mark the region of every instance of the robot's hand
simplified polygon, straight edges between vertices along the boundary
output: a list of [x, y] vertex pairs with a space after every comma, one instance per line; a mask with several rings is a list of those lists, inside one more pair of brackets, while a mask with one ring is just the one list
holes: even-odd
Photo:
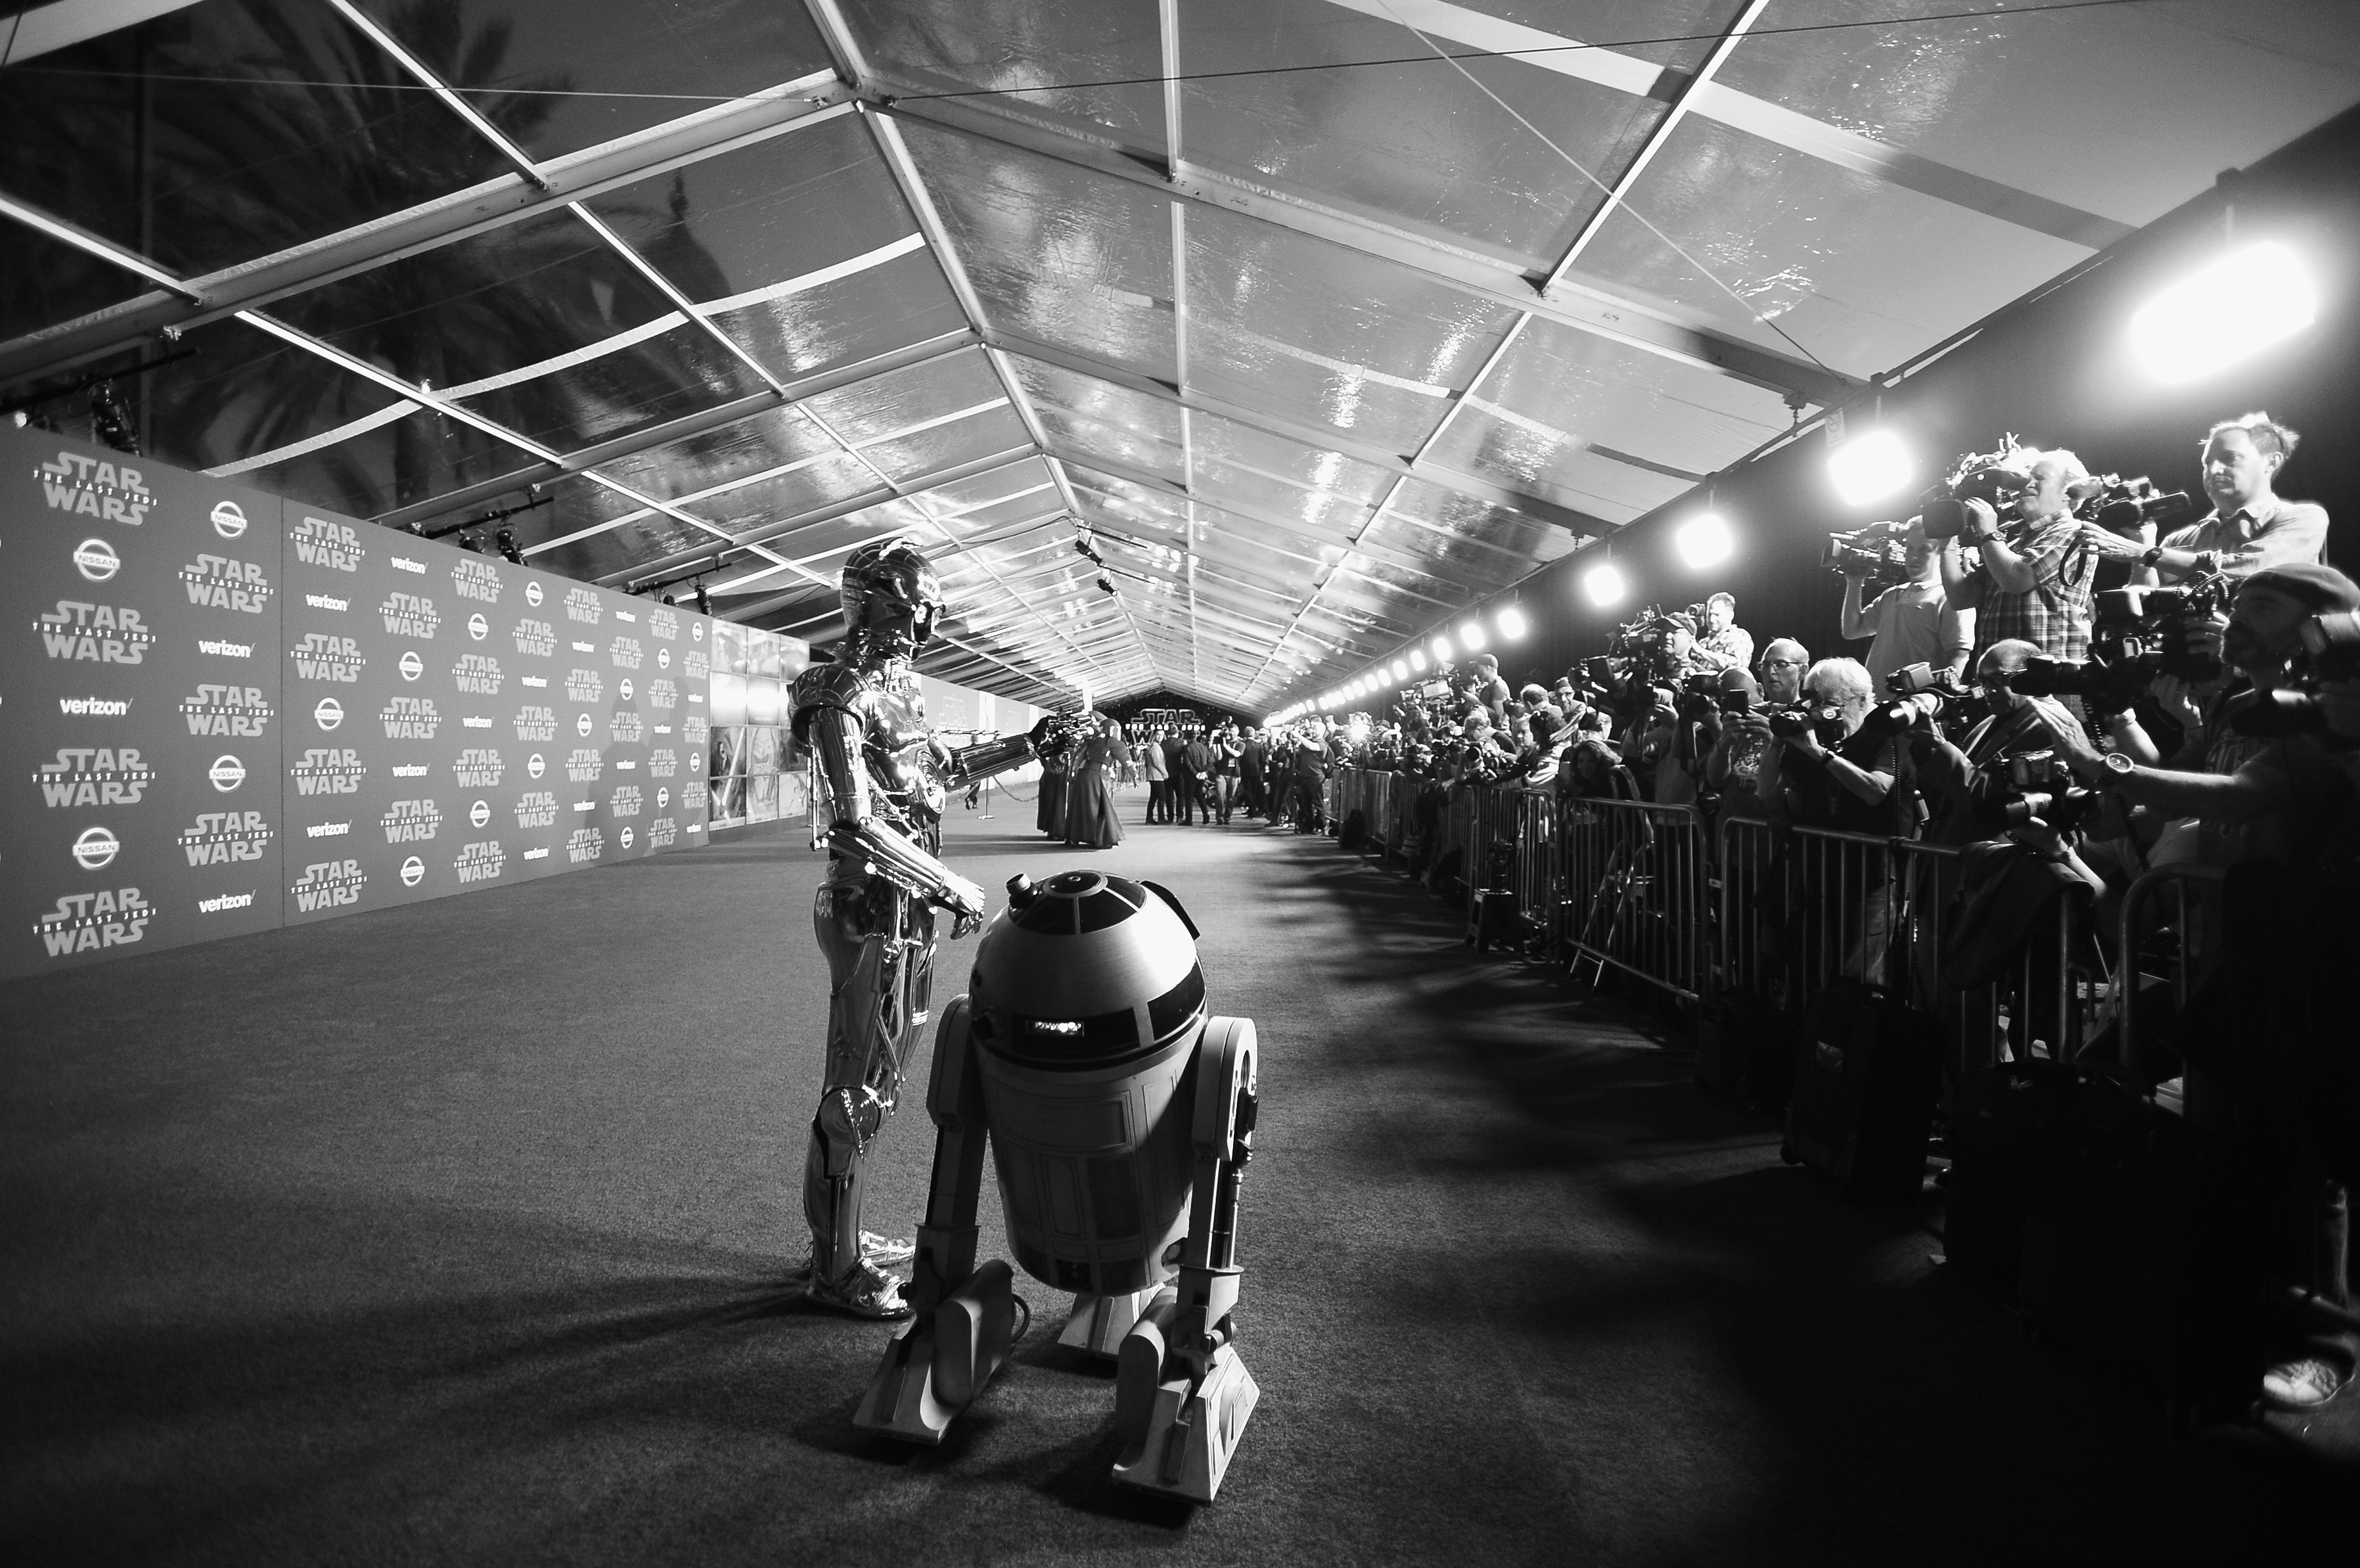
[[955, 941], [981, 928], [986, 911], [985, 896], [980, 887], [966, 878], [952, 877], [934, 896], [934, 901], [952, 911], [955, 917], [952, 936]]

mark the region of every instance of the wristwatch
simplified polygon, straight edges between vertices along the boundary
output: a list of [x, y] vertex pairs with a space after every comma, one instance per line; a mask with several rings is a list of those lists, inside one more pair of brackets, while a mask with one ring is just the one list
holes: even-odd
[[2103, 765], [2109, 772], [2120, 777], [2127, 777], [2134, 773], [2136, 765], [2127, 754], [2116, 751], [2103, 754], [2102, 759]]
[[2164, 546], [2158, 545], [2145, 550], [2139, 559], [2142, 565], [2152, 570], [2158, 566], [2164, 552]]

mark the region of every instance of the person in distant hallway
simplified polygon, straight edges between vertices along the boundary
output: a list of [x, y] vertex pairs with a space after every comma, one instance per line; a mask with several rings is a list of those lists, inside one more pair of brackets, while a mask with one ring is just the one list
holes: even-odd
[[1269, 757], [1268, 731], [1256, 726], [1247, 732], [1240, 752], [1240, 803], [1249, 818], [1267, 815], [1266, 767]]
[[1176, 823], [1182, 820], [1181, 812], [1185, 798], [1185, 739], [1181, 727], [1176, 724], [1166, 734], [1163, 743], [1167, 779], [1164, 822]]
[[1067, 770], [1072, 748], [1065, 744], [1051, 744], [1043, 748], [1041, 755], [1042, 770], [1037, 784], [1036, 828], [1051, 839], [1062, 839], [1065, 835], [1069, 778]]
[[1210, 786], [1215, 761], [1212, 750], [1203, 737], [1201, 731], [1194, 732], [1182, 750], [1180, 768], [1175, 778], [1179, 786], [1179, 821], [1182, 825], [1194, 825], [1195, 820], [1211, 822]]
[[1878, 702], [1890, 695], [1888, 678], [1894, 671], [1919, 662], [1962, 676], [1972, 637], [1960, 612], [1949, 604], [1941, 584], [1939, 552], [1926, 536], [1921, 523], [1912, 521], [1906, 534], [1906, 568], [1911, 574], [1910, 581], [1890, 587], [1863, 607], [1864, 576], [1856, 571], [1845, 572], [1841, 630], [1846, 639], [1874, 638], [1865, 662]]
[[1328, 749], [1317, 724], [1306, 727], [1293, 757], [1292, 789], [1297, 830], [1306, 833], [1317, 833], [1321, 826]]
[[1159, 727], [1153, 730], [1141, 745], [1140, 749], [1149, 788], [1149, 796], [1145, 822], [1150, 824], [1167, 823], [1172, 820], [1170, 789], [1170, 768], [1164, 745], [1164, 731]]
[[1213, 797], [1210, 804], [1217, 810], [1218, 824], [1229, 825], [1236, 800], [1243, 745], [1233, 724], [1225, 723], [1213, 737]]
[[1066, 811], [1065, 842], [1068, 846], [1100, 849], [1117, 846], [1124, 840], [1110, 780], [1125, 752], [1120, 723], [1110, 715], [1099, 715], [1097, 723], [1088, 726], [1075, 744]]

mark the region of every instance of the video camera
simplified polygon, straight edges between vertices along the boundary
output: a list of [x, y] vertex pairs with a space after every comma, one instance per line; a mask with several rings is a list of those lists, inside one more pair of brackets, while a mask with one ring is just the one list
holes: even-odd
[[1977, 804], [1975, 816], [1984, 825], [2001, 829], [2022, 827], [2036, 819], [2059, 833], [2080, 827], [2092, 819], [2103, 802], [2103, 792], [2076, 786], [2069, 765], [2052, 749], [1995, 758], [1984, 766], [1999, 787]]
[[1929, 488], [1918, 497], [1916, 506], [1923, 530], [1930, 541], [1955, 538], [1964, 530], [1968, 501], [1982, 501], [2001, 517], [2008, 514], [2029, 473], [2021, 462], [2019, 443], [2012, 433], [2005, 437], [2002, 448], [1990, 452], [1968, 454], [1958, 461], [1946, 482]]
[[2187, 492], [2158, 492], [2150, 478], [2143, 476], [2126, 479], [2112, 474], [2076, 483], [2071, 488], [2075, 517], [2126, 538], [2136, 538], [2145, 525], [2152, 523], [2159, 528], [2179, 527], [2198, 516], [2198, 509]]
[[2166, 673], [2191, 682], [2218, 680], [2223, 667], [2217, 656], [2195, 647], [2195, 637], [2208, 628], [2211, 618], [2227, 606], [2233, 585], [2221, 573], [2212, 572], [2175, 586], [2123, 587], [2094, 594], [2095, 626], [2092, 637], [2092, 658], [2152, 676]]
[[[2327, 735], [2327, 718], [2316, 692], [2320, 683], [2360, 680], [2360, 611], [2344, 611], [2312, 616], [2298, 628], [2302, 649], [2291, 662], [2292, 687], [2246, 694], [2231, 706], [2228, 721], [2236, 732], [2252, 736], [2274, 737], [2294, 735]], [[2349, 749], [2352, 743], [2344, 742], [2335, 749]]]
[[1913, 581], [1907, 562], [1907, 546], [1901, 535], [1904, 525], [1880, 521], [1849, 532], [1830, 532], [1820, 562], [1824, 569], [1846, 577], [1858, 576], [1867, 580], [1863, 593], [1871, 598], [1889, 588]]

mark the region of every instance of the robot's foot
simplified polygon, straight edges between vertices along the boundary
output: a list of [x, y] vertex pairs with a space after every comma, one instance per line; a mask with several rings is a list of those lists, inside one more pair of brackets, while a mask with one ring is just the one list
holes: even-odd
[[1158, 1291], [1154, 1287], [1133, 1293], [1102, 1296], [1085, 1293], [1076, 1295], [1072, 1311], [1057, 1343], [1110, 1361], [1118, 1358], [1121, 1341]]
[[901, 1295], [901, 1282], [865, 1258], [839, 1279], [825, 1279], [810, 1270], [805, 1289], [806, 1298], [816, 1304], [858, 1317], [874, 1320], [890, 1320], [909, 1317], [911, 1310]]
[[[1185, 1377], [1157, 1382], [1142, 1421], [1135, 1415], [1127, 1431], [1111, 1474], [1117, 1482], [1203, 1504], [1214, 1500], [1237, 1443], [1259, 1399], [1259, 1388], [1233, 1347], [1224, 1346], [1214, 1354], [1212, 1367], [1198, 1386]], [[1160, 1357], [1160, 1351], [1142, 1345], [1142, 1353]]]
[[952, 1421], [969, 1404], [1006, 1360], [1015, 1334], [1011, 1269], [1004, 1260], [987, 1262], [928, 1317], [912, 1323], [893, 1338], [853, 1418], [857, 1429], [909, 1442], [939, 1444]]
[[888, 1268], [908, 1261], [914, 1254], [914, 1245], [911, 1239], [889, 1237], [863, 1230], [858, 1236], [863, 1261], [877, 1268]]

